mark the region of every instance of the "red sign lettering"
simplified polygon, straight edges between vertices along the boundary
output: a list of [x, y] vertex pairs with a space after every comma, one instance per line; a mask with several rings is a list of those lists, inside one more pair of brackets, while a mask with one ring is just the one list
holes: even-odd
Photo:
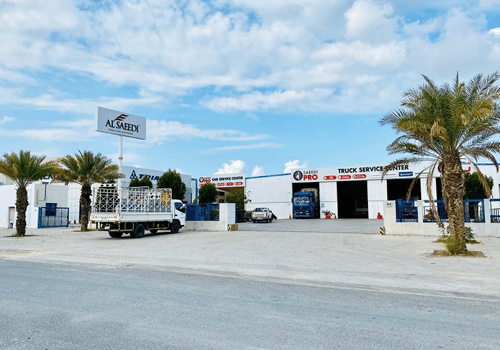
[[228, 181], [227, 186], [232, 186], [235, 184], [233, 182], [229, 182]]
[[332, 176], [324, 176], [324, 180], [335, 180], [336, 178], [336, 176], [334, 175], [330, 175]]
[[236, 182], [235, 184], [236, 186], [240, 186], [243, 185], [243, 182]]
[[304, 176], [303, 180], [306, 181], [314, 180], [318, 180], [318, 175], [316, 174], [312, 174], [314, 175], [304, 175]]
[[217, 187], [222, 187], [226, 185], [223, 183], [219, 183], [218, 182]]
[[349, 175], [341, 175], [340, 174], [339, 179], [343, 180], [344, 179], [351, 179], [351, 176]]
[[366, 174], [356, 174], [352, 176], [354, 177], [352, 178], [357, 179], [362, 179], [366, 178]]

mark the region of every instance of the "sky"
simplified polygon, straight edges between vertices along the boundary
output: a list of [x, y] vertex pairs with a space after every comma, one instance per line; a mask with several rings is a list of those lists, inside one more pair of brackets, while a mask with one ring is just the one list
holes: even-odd
[[24, 150], [51, 158], [87, 151], [103, 154], [118, 163], [119, 136], [97, 132], [95, 114], [99, 106], [147, 118], [146, 140], [123, 138], [123, 165], [159, 170], [174, 169], [194, 177], [235, 173], [256, 176], [289, 173], [291, 169], [386, 164], [395, 158], [385, 150], [397, 134], [388, 126], [380, 126], [379, 119], [400, 107], [403, 91], [422, 85], [424, 74], [439, 84], [452, 81], [458, 72], [461, 80], [467, 81], [477, 74], [490, 74], [500, 69], [500, 0], [346, 1], [341, 0], [0, 0], [0, 153], [4, 154]]

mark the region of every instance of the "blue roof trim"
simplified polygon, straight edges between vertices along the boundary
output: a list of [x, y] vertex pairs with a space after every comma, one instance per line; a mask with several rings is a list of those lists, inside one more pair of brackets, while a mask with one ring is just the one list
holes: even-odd
[[290, 173], [282, 173], [284, 174], [268, 175], [259, 176], [251, 177], [246, 177], [247, 180], [250, 179], [264, 178], [268, 177], [272, 177], [287, 176], [292, 174]]

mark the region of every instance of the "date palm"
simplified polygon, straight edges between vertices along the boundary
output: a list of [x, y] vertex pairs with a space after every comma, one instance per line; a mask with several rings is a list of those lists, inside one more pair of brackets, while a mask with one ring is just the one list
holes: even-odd
[[45, 177], [52, 175], [57, 167], [57, 163], [52, 161], [45, 162], [45, 156], [37, 156], [31, 155], [30, 151], [21, 151], [17, 154], [13, 152], [9, 154], [5, 153], [0, 161], [0, 172], [12, 180], [17, 187], [16, 194], [16, 209], [17, 213], [16, 226], [16, 232], [18, 236], [25, 236], [26, 230], [26, 212], [29, 204], [27, 190], [28, 185]]
[[78, 183], [82, 186], [80, 198], [81, 216], [80, 222], [82, 231], [87, 231], [88, 227], [91, 199], [91, 184], [112, 181], [123, 176], [119, 173], [117, 165], [113, 165], [111, 160], [99, 153], [95, 155], [89, 151], [80, 152], [74, 155], [68, 155], [58, 160], [61, 167], [58, 173], [57, 179], [61, 181]]
[[[500, 112], [497, 110], [496, 101], [500, 96], [500, 88], [494, 85], [499, 78], [499, 72], [489, 76], [477, 75], [467, 83], [460, 82], [458, 72], [452, 85], [446, 84], [439, 86], [424, 75], [425, 84], [415, 89], [411, 89], [404, 93], [401, 108], [389, 114], [380, 120], [381, 125], [389, 125], [402, 135], [397, 138], [387, 147], [389, 154], [406, 154], [402, 158], [395, 160], [385, 168], [384, 174], [393, 167], [400, 164], [418, 162], [431, 159], [432, 161], [427, 169], [427, 190], [432, 203], [431, 182], [436, 169], [441, 172], [443, 199], [448, 216], [451, 233], [459, 242], [460, 247], [457, 253], [467, 253], [463, 205], [464, 185], [464, 172], [461, 164], [466, 160], [472, 163], [482, 182], [487, 194], [491, 196], [491, 191], [476, 163], [481, 158], [492, 161], [498, 172], [498, 164], [493, 154], [500, 152], [500, 143], [493, 138], [499, 133]], [[424, 173], [420, 172], [415, 181]]]

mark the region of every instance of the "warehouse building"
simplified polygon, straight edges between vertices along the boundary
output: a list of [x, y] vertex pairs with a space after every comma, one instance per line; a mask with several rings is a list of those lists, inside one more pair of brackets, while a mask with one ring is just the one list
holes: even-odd
[[[402, 165], [390, 170], [382, 179], [384, 165], [337, 167], [297, 169], [287, 174], [251, 177], [246, 178], [244, 191], [250, 201], [245, 209], [252, 210], [257, 207], [269, 207], [280, 219], [293, 217], [292, 199], [293, 193], [306, 189], [316, 189], [319, 195], [320, 217], [324, 217], [323, 211], [328, 210], [334, 213], [337, 218], [363, 218], [376, 219], [378, 213], [384, 214], [385, 202], [389, 200], [404, 199], [411, 184], [417, 175], [421, 174], [420, 178], [414, 185], [411, 195], [411, 199], [428, 200], [427, 189], [427, 174], [425, 170], [431, 162], [424, 162], [416, 164]], [[493, 164], [479, 164], [479, 168], [485, 175], [494, 178], [493, 198], [499, 198], [500, 177]], [[435, 199], [442, 199], [440, 172], [435, 171], [432, 181], [432, 194]], [[466, 163], [463, 169], [470, 172], [474, 170]]]

